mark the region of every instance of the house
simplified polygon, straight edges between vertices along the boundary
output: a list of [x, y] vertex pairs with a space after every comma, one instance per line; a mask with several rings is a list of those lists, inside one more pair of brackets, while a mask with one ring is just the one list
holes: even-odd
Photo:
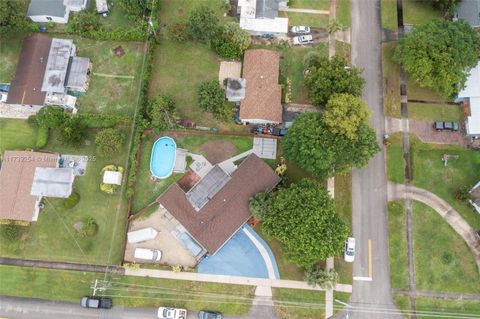
[[5, 151], [0, 171], [0, 219], [24, 221], [37, 221], [40, 208], [40, 204], [42, 197], [54, 197], [65, 198], [71, 195], [74, 176], [72, 168], [59, 168], [59, 154], [22, 151]]
[[238, 0], [237, 12], [240, 16], [240, 27], [253, 35], [273, 34], [274, 35], [285, 36], [288, 32], [288, 18], [278, 18], [278, 9], [287, 7], [288, 0]]
[[467, 115], [465, 121], [466, 132], [466, 136], [474, 138], [480, 138], [480, 60], [476, 67], [470, 70], [470, 74], [467, 79], [464, 89], [459, 92], [457, 99], [457, 101], [463, 102], [467, 111]]
[[16, 73], [7, 96], [6, 104], [16, 107], [21, 108], [26, 106], [40, 108], [45, 105], [59, 105], [74, 113], [76, 112], [76, 97], [67, 94], [69, 91], [83, 93], [87, 90], [91, 64], [89, 58], [76, 57], [76, 47], [71, 39], [55, 39], [39, 33], [35, 33], [24, 40]]
[[245, 51], [243, 70], [243, 77], [246, 81], [246, 88], [245, 97], [240, 105], [239, 115], [241, 122], [245, 124], [252, 123], [258, 124], [275, 123], [282, 123], [281, 87], [278, 83], [279, 75], [279, 66], [280, 56], [278, 52], [270, 50], [260, 49]]
[[472, 189], [470, 192], [470, 195], [471, 199], [469, 200], [471, 204], [480, 215], [480, 180]]
[[64, 24], [68, 23], [69, 15], [71, 11], [76, 12], [80, 11], [86, 8], [88, 0], [31, 0], [27, 12], [27, 16], [34, 22], [45, 23], [49, 22], [53, 22], [57, 23]]
[[463, 0], [458, 3], [456, 7], [455, 15], [454, 19], [462, 19], [469, 23], [472, 28], [480, 28], [480, 0]]
[[262, 160], [253, 153], [247, 157], [231, 175], [224, 171], [220, 166], [216, 165], [188, 191], [184, 191], [177, 183], [170, 186], [157, 200], [160, 204], [186, 231], [185, 237], [190, 237], [207, 252], [212, 255], [216, 253], [236, 232], [250, 218], [249, 199], [259, 192], [271, 190], [280, 180], [273, 170]]

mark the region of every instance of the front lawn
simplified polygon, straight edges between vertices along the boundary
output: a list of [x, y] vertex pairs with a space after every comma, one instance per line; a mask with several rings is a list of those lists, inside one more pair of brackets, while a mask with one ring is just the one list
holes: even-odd
[[447, 223], [440, 215], [431, 208], [419, 202], [413, 202], [412, 211], [413, 234], [415, 253], [415, 281], [416, 289], [428, 291], [468, 293], [480, 294], [480, 279], [473, 254], [464, 241]]
[[393, 56], [396, 47], [396, 43], [384, 43], [382, 46], [382, 57], [383, 79], [384, 101], [384, 109], [385, 115], [392, 117], [401, 118], [400, 92], [400, 84], [399, 80], [400, 66], [393, 60]]
[[403, 0], [403, 10], [404, 24], [412, 24], [414, 25], [423, 24], [430, 20], [438, 18], [442, 18], [442, 13], [439, 11], [434, 9], [431, 3], [427, 1], [423, 0]]
[[421, 87], [412, 77], [407, 74], [407, 91], [408, 99], [411, 100], [411, 99], [429, 101], [446, 101], [449, 99], [444, 98], [432, 89], [427, 87]]
[[480, 313], [480, 302], [478, 301], [451, 300], [445, 299], [428, 298], [423, 297], [416, 297], [416, 310], [422, 312], [430, 312], [434, 311], [437, 314], [430, 314], [422, 315], [421, 318], [439, 318], [439, 316], [446, 316], [454, 314], [460, 317], [467, 318], [477, 318]]
[[402, 133], [394, 133], [390, 135], [389, 140], [391, 144], [387, 147], [387, 174], [388, 180], [396, 183], [403, 184], [405, 180], [405, 162], [403, 150]]
[[397, 1], [395, 0], [382, 0], [381, 3], [381, 13], [382, 27], [390, 30], [395, 31], [398, 29], [397, 10]]
[[288, 22], [289, 26], [299, 25], [303, 25], [311, 27], [324, 28], [328, 27], [329, 19], [329, 14], [315, 14], [311, 13], [293, 12], [279, 11], [279, 17], [289, 18]]
[[[251, 286], [231, 285], [178, 280], [173, 280], [131, 276], [111, 275], [106, 276], [102, 273], [97, 273], [4, 266], [0, 266], [0, 276], [1, 280], [0, 295], [79, 302], [82, 296], [89, 295], [91, 291], [90, 286], [96, 279], [110, 281], [110, 288], [102, 293], [106, 296], [112, 297], [114, 306], [137, 307], [150, 307], [167, 306], [186, 308], [193, 311], [207, 308], [221, 311], [227, 315], [245, 315], [249, 310], [255, 287]], [[152, 308], [152, 315], [156, 310]]]
[[411, 302], [409, 297], [408, 296], [396, 295], [398, 296], [394, 296], [394, 302], [399, 309], [400, 310], [405, 314], [405, 318], [409, 318], [411, 317], [407, 315], [410, 313], [411, 309]]
[[340, 312], [344, 309], [344, 306], [341, 304], [337, 302], [337, 300], [342, 302], [345, 303], [349, 303], [349, 301], [351, 294], [349, 293], [334, 291], [334, 295], [333, 296], [334, 300], [333, 302], [334, 310], [334, 314], [336, 314]]
[[[346, 175], [339, 175], [335, 176], [335, 195], [334, 197], [336, 206], [336, 210], [340, 217], [349, 227], [351, 230], [351, 223], [352, 205], [351, 201], [352, 195], [352, 186], [351, 173]], [[335, 257], [334, 262], [334, 267], [339, 275], [339, 283], [346, 284], [352, 284], [353, 277], [353, 263], [349, 263], [344, 261], [343, 255]]]
[[34, 148], [36, 143], [37, 134], [38, 128], [35, 126], [29, 125], [26, 120], [14, 119], [0, 118], [0, 154], [3, 154], [5, 150], [24, 150], [28, 148]]
[[[446, 201], [455, 208], [466, 221], [475, 229], [480, 229], [480, 215], [476, 213], [470, 205], [464, 201], [460, 201], [455, 198], [456, 191], [465, 186], [470, 187], [477, 183], [480, 179], [480, 152], [451, 145], [441, 145], [427, 144], [423, 143], [413, 136], [410, 137], [411, 148], [413, 179], [413, 185], [424, 188], [434, 193]], [[445, 154], [450, 155], [458, 156], [458, 159], [450, 158], [446, 167], [441, 159]]]
[[325, 298], [325, 291], [317, 291], [296, 289], [272, 288], [273, 298], [274, 303], [279, 302], [285, 302], [285, 304], [276, 304], [275, 309], [277, 314], [280, 319], [301, 319], [320, 318], [324, 318]]
[[20, 32], [13, 33], [3, 33], [0, 40], [3, 44], [0, 45], [0, 83], [9, 83], [12, 81], [16, 71], [16, 67], [19, 59], [21, 49], [26, 33]]
[[327, 10], [329, 10], [329, 1], [327, 0], [291, 0], [287, 3], [290, 8], [303, 9]]
[[409, 118], [419, 120], [432, 121], [446, 121], [463, 122], [463, 109], [461, 105], [438, 104], [412, 103], [408, 103], [408, 112]]
[[340, 23], [343, 28], [349, 28], [351, 25], [351, 16], [350, 1], [348, 0], [337, 0], [336, 16], [336, 20]]
[[408, 255], [406, 221], [405, 207], [403, 201], [397, 201], [393, 202], [388, 202], [389, 247], [390, 267], [391, 288], [402, 289], [408, 289], [409, 286]]

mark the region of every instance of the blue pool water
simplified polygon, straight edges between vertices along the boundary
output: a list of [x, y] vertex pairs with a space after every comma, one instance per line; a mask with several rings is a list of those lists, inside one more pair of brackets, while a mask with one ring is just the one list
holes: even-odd
[[153, 176], [160, 179], [164, 179], [168, 177], [172, 174], [175, 163], [176, 157], [176, 143], [172, 138], [168, 137], [161, 137], [154, 143], [151, 155], [150, 170]]

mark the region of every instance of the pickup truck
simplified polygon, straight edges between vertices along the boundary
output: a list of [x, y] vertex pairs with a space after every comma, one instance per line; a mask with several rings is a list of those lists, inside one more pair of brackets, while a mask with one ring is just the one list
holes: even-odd
[[112, 299], [103, 297], [94, 297], [84, 296], [86, 297], [82, 297], [80, 304], [82, 307], [87, 308], [95, 308], [108, 309], [112, 308]]
[[157, 315], [158, 315], [158, 318], [163, 319], [186, 319], [187, 317], [187, 311], [188, 310], [179, 308], [163, 307], [159, 307]]

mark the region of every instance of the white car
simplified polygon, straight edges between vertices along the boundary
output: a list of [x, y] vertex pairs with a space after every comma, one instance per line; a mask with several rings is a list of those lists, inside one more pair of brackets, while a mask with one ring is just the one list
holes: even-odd
[[313, 42], [313, 36], [311, 35], [303, 35], [299, 36], [293, 37], [293, 45], [299, 45], [312, 44]]
[[187, 317], [187, 310], [185, 309], [177, 308], [163, 307], [159, 307], [157, 315], [158, 315], [158, 318], [165, 319], [186, 319]]
[[347, 262], [352, 262], [354, 261], [355, 253], [355, 238], [351, 237], [350, 237], [346, 240], [345, 245], [344, 256], [344, 260]]
[[153, 261], [160, 261], [162, 256], [162, 255], [161, 251], [155, 249], [137, 248], [136, 248], [134, 252], [134, 258], [139, 259], [141, 259]]
[[292, 26], [291, 29], [291, 33], [298, 34], [309, 34], [311, 31], [310, 27], [304, 26]]

